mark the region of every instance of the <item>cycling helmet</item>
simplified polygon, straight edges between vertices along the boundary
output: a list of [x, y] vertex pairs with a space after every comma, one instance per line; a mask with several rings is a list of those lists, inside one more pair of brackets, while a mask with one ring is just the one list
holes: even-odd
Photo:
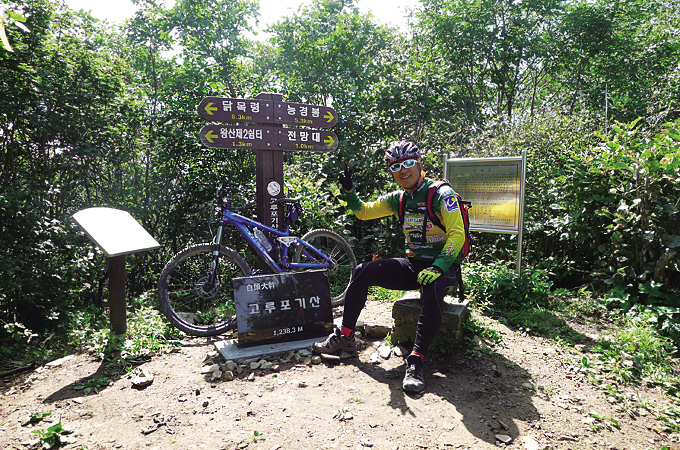
[[385, 152], [385, 162], [387, 166], [409, 159], [420, 159], [420, 150], [414, 143], [407, 141], [398, 141], [393, 143]]

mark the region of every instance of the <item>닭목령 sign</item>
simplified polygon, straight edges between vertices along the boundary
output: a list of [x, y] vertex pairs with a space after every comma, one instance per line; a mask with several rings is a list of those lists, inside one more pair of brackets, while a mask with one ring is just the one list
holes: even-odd
[[327, 274], [323, 271], [307, 271], [302, 272], [275, 274], [236, 278], [232, 280], [234, 289], [239, 346], [250, 346], [260, 344], [292, 341], [328, 335], [333, 328], [331, 300]]

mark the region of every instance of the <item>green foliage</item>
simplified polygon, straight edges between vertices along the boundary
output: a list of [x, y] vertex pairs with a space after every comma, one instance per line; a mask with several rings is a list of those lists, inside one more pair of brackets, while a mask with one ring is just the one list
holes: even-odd
[[85, 383], [74, 386], [74, 390], [78, 391], [81, 390], [83, 391], [83, 395], [98, 394], [99, 390], [106, 387], [110, 385], [111, 381], [108, 377], [103, 376], [99, 377], [95, 377], [86, 381]]
[[470, 290], [475, 302], [488, 308], [501, 308], [511, 310], [518, 310], [524, 308], [540, 306], [546, 306], [548, 302], [552, 283], [549, 279], [547, 272], [540, 270], [525, 270], [520, 274], [502, 264], [488, 264], [472, 263], [466, 265], [465, 276], [466, 288]]
[[[170, 9], [147, 1], [124, 27], [114, 29], [83, 12], [76, 14], [55, 0], [1, 0], [0, 40], [14, 51], [0, 51], [0, 256], [0, 358], [9, 366], [66, 352], [65, 342], [105, 355], [114, 350], [135, 353], [162, 350], [174, 338], [142, 294], [154, 291], [160, 271], [170, 255], [189, 244], [212, 240], [215, 189], [228, 176], [235, 209], [248, 216], [255, 210], [255, 152], [203, 148], [196, 137], [203, 123], [194, 108], [207, 95], [250, 98], [261, 92], [280, 92], [286, 100], [332, 105], [338, 113], [339, 148], [334, 154], [285, 153], [286, 195], [303, 197], [305, 209], [298, 231], [324, 227], [339, 231], [351, 242], [359, 261], [403, 255], [403, 234], [394, 220], [358, 221], [348, 211], [335, 181], [344, 162], [354, 162], [356, 190], [367, 201], [396, 188], [382, 164], [382, 151], [390, 141], [405, 138], [417, 141], [424, 150], [424, 167], [431, 178], [440, 176], [442, 156], [505, 156], [528, 152], [523, 275], [517, 276], [504, 266], [515, 258], [515, 238], [475, 232], [471, 282], [475, 298], [490, 307], [517, 310], [531, 306], [538, 316], [518, 318], [531, 324], [547, 308], [551, 284], [563, 288], [591, 287], [596, 293], [611, 290], [605, 305], [652, 318], [665, 335], [679, 340], [677, 300], [680, 289], [677, 249], [680, 244], [678, 121], [680, 81], [679, 18], [672, 3], [612, 2], [526, 2], [423, 0], [409, 37], [380, 25], [347, 0], [314, 0], [271, 27], [268, 42], [251, 42], [244, 36], [258, 8], [255, 1], [177, 1]], [[106, 331], [106, 259], [74, 225], [73, 213], [97, 205], [128, 210], [163, 247], [127, 257], [127, 299], [134, 307], [132, 342], [117, 342]]]
[[72, 444], [76, 442], [76, 436], [74, 435], [74, 431], [69, 428], [64, 426], [60, 422], [51, 426], [44, 430], [40, 429], [32, 431], [32, 433], [40, 434], [40, 440], [43, 448], [46, 449], [58, 448], [62, 445]]
[[386, 289], [376, 286], [369, 287], [368, 298], [370, 300], [382, 302], [393, 303], [403, 297], [406, 293], [406, 291], [392, 290]]
[[21, 425], [25, 426], [38, 423], [44, 419], [52, 414], [51, 412], [41, 413], [35, 412], [31, 414], [29, 418], [23, 421]]

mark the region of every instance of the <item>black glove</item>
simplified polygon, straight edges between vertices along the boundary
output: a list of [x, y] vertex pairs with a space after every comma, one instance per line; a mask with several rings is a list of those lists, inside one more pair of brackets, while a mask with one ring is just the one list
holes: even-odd
[[343, 172], [340, 173], [338, 180], [344, 191], [349, 192], [353, 190], [352, 173], [353, 171], [351, 165], [345, 164]]

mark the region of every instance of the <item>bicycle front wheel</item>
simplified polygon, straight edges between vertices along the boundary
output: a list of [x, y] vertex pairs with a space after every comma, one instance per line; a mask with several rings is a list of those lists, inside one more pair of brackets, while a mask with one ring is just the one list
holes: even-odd
[[236, 326], [234, 294], [231, 279], [237, 277], [248, 276], [252, 273], [247, 263], [235, 251], [223, 246], [219, 246], [219, 257], [212, 283], [211, 277], [215, 245], [206, 243], [189, 247], [175, 255], [166, 265], [159, 280], [159, 298], [162, 311], [174, 326], [187, 333], [198, 336], [209, 336], [221, 334]]
[[[331, 302], [333, 306], [341, 304], [344, 302], [346, 292], [354, 270], [357, 264], [356, 259], [351, 247], [343, 237], [333, 231], [322, 229], [310, 231], [301, 238], [302, 239], [321, 251], [331, 259], [331, 266], [328, 271], [328, 275], [331, 295]], [[299, 263], [323, 263], [323, 259], [315, 258], [304, 246], [300, 245], [296, 248], [293, 258], [294, 262]]]

